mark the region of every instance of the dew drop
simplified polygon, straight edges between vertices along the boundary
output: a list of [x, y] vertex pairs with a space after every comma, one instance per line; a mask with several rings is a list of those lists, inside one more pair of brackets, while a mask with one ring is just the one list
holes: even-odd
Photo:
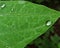
[[4, 16], [2, 15], [0, 15], [0, 16]]
[[5, 47], [8, 48], [8, 46]]
[[12, 8], [11, 11], [14, 11], [14, 8]]
[[6, 4], [2, 4], [0, 7], [3, 8], [7, 5]]
[[10, 13], [14, 11], [14, 8], [12, 8], [10, 12]]
[[46, 24], [48, 26], [52, 25], [51, 24], [51, 21], [47, 21]]
[[6, 48], [10, 48], [12, 47], [9, 47], [7, 44]]

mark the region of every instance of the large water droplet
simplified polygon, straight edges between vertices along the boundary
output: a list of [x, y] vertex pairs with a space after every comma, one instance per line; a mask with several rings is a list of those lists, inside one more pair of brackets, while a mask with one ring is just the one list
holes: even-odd
[[51, 21], [47, 21], [46, 24], [48, 26], [49, 26], [53, 23]]
[[0, 7], [0, 8], [4, 8], [6, 5], [7, 4], [2, 4]]

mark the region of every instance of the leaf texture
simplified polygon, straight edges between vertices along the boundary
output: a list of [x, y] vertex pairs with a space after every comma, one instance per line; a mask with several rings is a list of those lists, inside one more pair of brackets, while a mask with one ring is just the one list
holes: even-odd
[[[37, 38], [39, 36], [46, 32], [56, 21], [59, 17], [59, 12], [56, 11], [48, 8], [42, 5], [38, 5], [30, 2], [24, 1], [1, 1], [0, 4], [0, 48], [23, 48], [29, 43], [33, 40]], [[48, 21], [49, 20], [53, 23], [49, 26], [46, 26], [46, 21]], [[1, 7], [4, 3], [5, 5], [5, 7], [1, 8]]]

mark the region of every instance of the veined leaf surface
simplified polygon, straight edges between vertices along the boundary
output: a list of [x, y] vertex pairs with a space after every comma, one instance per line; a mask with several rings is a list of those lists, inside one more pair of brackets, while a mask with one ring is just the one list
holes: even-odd
[[[46, 32], [55, 22], [59, 17], [59, 12], [56, 11], [48, 8], [42, 5], [33, 4], [33, 3], [25, 1], [0, 1], [0, 44], [0, 48], [23, 48], [29, 43], [33, 40], [37, 38], [39, 36]], [[51, 25], [49, 26], [46, 25], [47, 20], [48, 21], [51, 21]], [[3, 7], [1, 7], [4, 3], [6, 5]]]

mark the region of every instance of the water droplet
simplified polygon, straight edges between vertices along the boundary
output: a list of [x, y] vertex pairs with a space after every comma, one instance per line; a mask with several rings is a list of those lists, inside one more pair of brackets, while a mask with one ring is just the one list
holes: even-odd
[[6, 4], [2, 4], [0, 7], [3, 8], [7, 5]]
[[8, 46], [5, 47], [8, 48]]
[[2, 15], [0, 15], [0, 16], [4, 16]]
[[10, 13], [14, 11], [14, 8], [12, 8], [10, 12]]
[[52, 25], [51, 24], [51, 21], [47, 21], [46, 24], [48, 26]]
[[19, 4], [25, 4], [27, 2], [23, 0], [24, 1], [18, 1]]
[[7, 44], [6, 48], [10, 48], [12, 47], [9, 47]]
[[14, 11], [14, 8], [12, 8], [11, 11]]

